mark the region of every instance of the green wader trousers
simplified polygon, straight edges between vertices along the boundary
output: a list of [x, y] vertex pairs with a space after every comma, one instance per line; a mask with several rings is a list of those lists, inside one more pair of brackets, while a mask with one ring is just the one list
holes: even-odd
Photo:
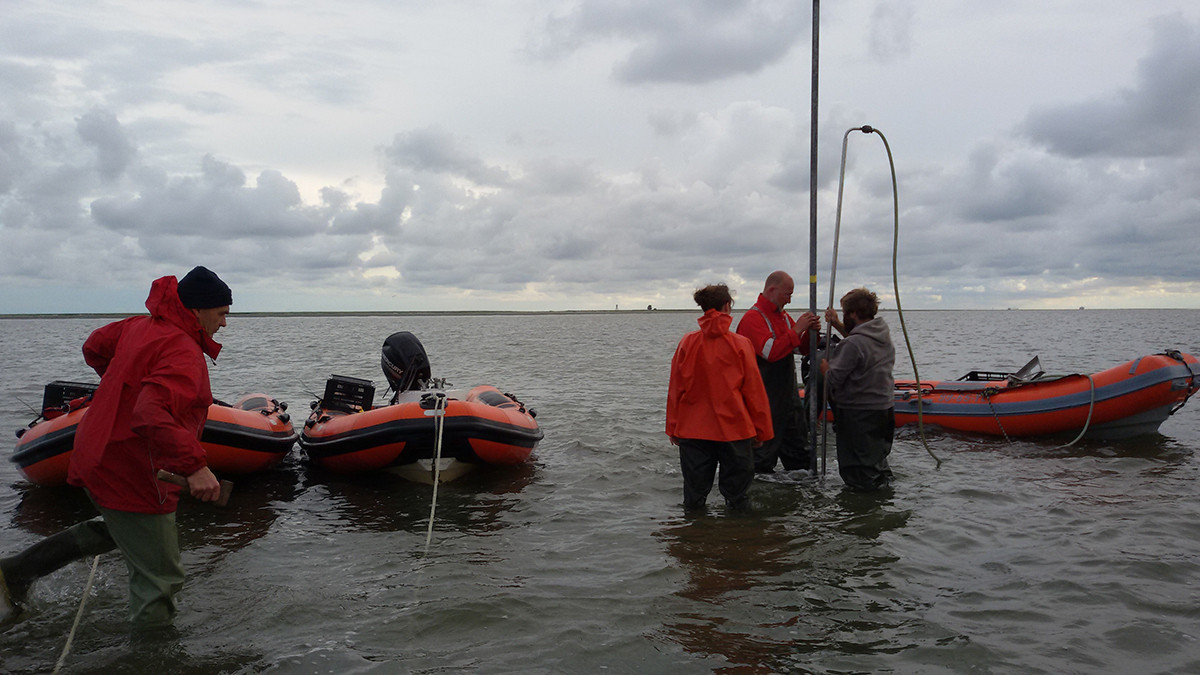
[[113, 543], [121, 550], [128, 569], [129, 579], [129, 620], [137, 627], [157, 627], [171, 624], [176, 612], [174, 597], [183, 586], [185, 574], [182, 566], [175, 513], [159, 514], [148, 514], [117, 511], [98, 507], [103, 519], [92, 519], [69, 528], [83, 551], [111, 550]]

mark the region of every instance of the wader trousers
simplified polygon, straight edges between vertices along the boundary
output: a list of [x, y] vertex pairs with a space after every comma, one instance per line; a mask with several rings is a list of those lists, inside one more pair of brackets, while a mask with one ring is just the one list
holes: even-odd
[[779, 361], [770, 362], [758, 356], [757, 361], [770, 404], [774, 436], [771, 440], [754, 450], [754, 471], [760, 473], [773, 472], [777, 462], [782, 462], [784, 470], [810, 469], [810, 455], [806, 446], [807, 425], [803, 411], [803, 405], [798, 392], [794, 355], [789, 355]]
[[680, 461], [684, 482], [684, 509], [697, 509], [704, 506], [719, 467], [718, 489], [731, 509], [744, 509], [749, 507], [748, 491], [754, 476], [752, 440], [719, 441], [679, 438]]
[[893, 474], [887, 461], [892, 447], [895, 424], [894, 409], [879, 410], [859, 409], [835, 407], [834, 414], [839, 474], [848, 488], [858, 491], [871, 491], [888, 486], [893, 481]]
[[103, 519], [95, 519], [73, 526], [70, 530], [84, 550], [97, 550], [107, 543], [109, 551], [114, 545], [120, 549], [127, 566], [129, 578], [129, 619], [136, 627], [153, 627], [170, 625], [176, 612], [174, 597], [183, 586], [184, 577], [175, 518], [175, 513], [149, 514], [119, 511], [98, 507]]

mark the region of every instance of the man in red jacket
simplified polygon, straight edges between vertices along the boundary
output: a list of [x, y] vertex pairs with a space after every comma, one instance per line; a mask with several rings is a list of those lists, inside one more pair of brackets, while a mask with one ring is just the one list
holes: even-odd
[[750, 344], [745, 338], [730, 332], [732, 297], [727, 287], [723, 284], [704, 287], [693, 295], [704, 314], [699, 320], [700, 330], [685, 335], [679, 344], [672, 361], [666, 411], [666, 432], [672, 444], [678, 445], [684, 481], [684, 509], [703, 508], [719, 465], [719, 489], [730, 509], [741, 510], [749, 506], [747, 493], [753, 478], [753, 447], [772, 437], [770, 409]]
[[78, 428], [68, 476], [69, 484], [83, 487], [102, 515], [41, 541], [20, 554], [0, 560], [0, 592], [20, 598], [34, 580], [78, 558], [120, 548], [129, 571], [130, 619], [138, 627], [170, 625], [176, 611], [174, 598], [184, 581], [175, 516], [181, 488], [156, 480], [160, 468], [186, 477], [190, 494], [206, 502], [218, 499], [221, 485], [206, 464], [206, 454], [199, 441], [212, 400], [205, 357], [216, 359], [221, 347], [212, 338], [225, 323], [232, 299], [229, 287], [207, 268], [196, 267], [177, 283], [173, 275], [154, 280], [146, 305], [150, 313], [102, 326], [91, 334], [83, 346], [84, 360], [102, 377], [87, 413]]
[[736, 329], [737, 333], [748, 338], [752, 344], [770, 403], [775, 438], [755, 450], [755, 473], [771, 473], [779, 461], [785, 470], [809, 469], [811, 461], [806, 442], [806, 425], [799, 396], [794, 353], [807, 354], [809, 350], [809, 331], [820, 329], [819, 319], [811, 312], [804, 312], [796, 322], [782, 309], [790, 302], [794, 287], [793, 278], [784, 271], [775, 271], [769, 275], [755, 305], [743, 315]]

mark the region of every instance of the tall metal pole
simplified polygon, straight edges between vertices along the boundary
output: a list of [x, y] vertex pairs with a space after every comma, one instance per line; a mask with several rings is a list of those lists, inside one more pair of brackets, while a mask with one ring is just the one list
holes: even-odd
[[[810, 277], [810, 312], [817, 313], [817, 206], [818, 120], [819, 44], [819, 0], [813, 0], [812, 29], [810, 139], [810, 250], [809, 255]], [[817, 421], [822, 411], [818, 410], [819, 395], [815, 386], [820, 364], [817, 359], [818, 335], [816, 331], [810, 331], [810, 369], [806, 389], [808, 405], [809, 427], [810, 469], [814, 476], [817, 470]]]

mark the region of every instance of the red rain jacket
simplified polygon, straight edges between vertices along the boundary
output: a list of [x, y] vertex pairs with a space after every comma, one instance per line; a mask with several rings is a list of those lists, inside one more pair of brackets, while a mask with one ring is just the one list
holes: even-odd
[[744, 313], [736, 329], [737, 334], [747, 337], [751, 341], [753, 349], [757, 356], [769, 362], [779, 361], [798, 349], [801, 354], [807, 354], [810, 348], [806, 332], [805, 337], [797, 336], [793, 328], [795, 321], [784, 311], [778, 308], [761, 293], [754, 307]]
[[679, 344], [672, 361], [666, 413], [666, 432], [669, 437], [721, 441], [730, 441], [754, 438], [761, 442], [772, 439], [773, 431], [769, 403], [750, 342], [745, 338], [729, 331], [732, 316], [710, 309], [697, 321], [702, 329], [685, 335]]
[[199, 441], [212, 400], [205, 354], [214, 360], [221, 348], [203, 329], [195, 315], [180, 302], [175, 276], [154, 280], [146, 305], [151, 315], [136, 316], [101, 327], [91, 334], [83, 346], [84, 359], [102, 378], [89, 409], [77, 429], [68, 478], [70, 484], [85, 487], [98, 505], [112, 510], [156, 514], [175, 511], [181, 488], [156, 480], [159, 468], [187, 477], [206, 466], [206, 453]]

